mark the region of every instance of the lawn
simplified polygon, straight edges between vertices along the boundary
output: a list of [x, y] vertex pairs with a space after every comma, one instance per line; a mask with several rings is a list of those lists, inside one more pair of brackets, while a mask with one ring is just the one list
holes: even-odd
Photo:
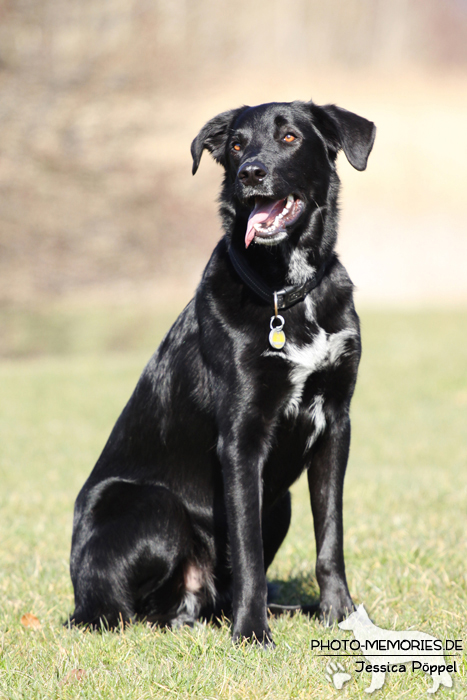
[[[325, 677], [329, 660], [310, 650], [311, 640], [352, 639], [351, 634], [300, 616], [275, 618], [271, 624], [277, 648], [266, 652], [252, 645], [232, 646], [228, 620], [219, 627], [204, 625], [168, 632], [137, 624], [117, 632], [92, 633], [61, 626], [73, 605], [68, 566], [73, 500], [95, 461], [146, 360], [168, 323], [167, 318], [96, 313], [65, 318], [46, 316], [32, 328], [30, 317], [8, 318], [6, 326], [21, 356], [0, 361], [0, 490], [1, 534], [0, 557], [0, 698], [273, 698], [364, 698], [371, 674], [355, 672], [355, 660], [340, 659], [352, 679], [339, 691]], [[467, 311], [367, 314], [362, 315], [364, 356], [352, 410], [353, 432], [344, 503], [346, 564], [350, 589], [355, 603], [363, 603], [375, 623], [382, 628], [423, 630], [440, 638], [461, 640], [467, 647]], [[305, 480], [301, 479], [293, 489], [294, 516], [291, 530], [268, 575], [276, 583], [281, 602], [309, 602], [316, 597], [314, 536]], [[390, 673], [377, 698], [422, 698], [431, 684], [430, 677], [420, 672]], [[467, 698], [466, 650], [456, 657], [458, 668], [452, 689], [439, 689], [439, 697]], [[36, 617], [35, 627], [26, 627], [20, 620], [28, 612]], [[129, 336], [141, 338], [140, 350], [126, 340]]]

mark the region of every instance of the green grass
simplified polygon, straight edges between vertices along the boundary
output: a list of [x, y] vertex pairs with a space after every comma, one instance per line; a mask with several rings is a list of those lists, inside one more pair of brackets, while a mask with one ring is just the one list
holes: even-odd
[[[363, 698], [371, 676], [356, 673], [349, 659], [345, 664], [353, 679], [339, 692], [325, 678], [326, 660], [310, 652], [310, 639], [350, 639], [350, 634], [299, 616], [278, 618], [271, 622], [277, 649], [265, 652], [251, 645], [232, 646], [228, 621], [219, 628], [207, 624], [168, 633], [138, 624], [117, 633], [90, 633], [61, 627], [73, 604], [68, 568], [73, 500], [95, 461], [148, 356], [168, 324], [164, 318], [109, 315], [102, 311], [59, 320], [49, 314], [46, 325], [38, 323], [38, 334], [47, 337], [49, 327], [58, 328], [53, 340], [37, 344], [28, 322], [10, 319], [10, 327], [24, 327], [28, 341], [20, 359], [4, 359], [0, 364], [0, 698], [273, 698]], [[354, 403], [352, 449], [345, 490], [345, 540], [347, 575], [354, 602], [362, 602], [379, 627], [423, 630], [442, 638], [461, 639], [467, 647], [467, 573], [466, 560], [467, 486], [467, 312], [365, 313], [362, 318], [364, 354]], [[284, 602], [308, 601], [316, 597], [314, 538], [306, 486], [303, 478], [293, 487], [294, 515], [292, 528], [270, 572]], [[379, 698], [423, 698], [431, 683], [425, 673], [389, 674]], [[452, 690], [439, 689], [439, 697], [467, 698], [465, 651]], [[108, 338], [123, 337], [140, 328], [141, 351], [136, 351], [128, 340], [116, 346], [126, 352], [103, 353], [102, 348], [114, 347]], [[29, 611], [42, 623], [39, 630], [23, 628], [20, 618]], [[66, 675], [75, 668], [86, 671], [81, 681]], [[52, 357], [42, 353], [51, 348], [63, 354]], [[71, 340], [82, 333], [88, 334], [78, 344]]]
[[136, 307], [132, 304], [122, 304], [104, 307], [68, 306], [60, 303], [51, 306], [32, 308], [0, 307], [0, 357], [27, 358], [51, 355], [66, 355], [125, 352], [134, 351], [146, 348], [150, 351], [156, 346], [163, 332], [169, 328], [176, 312], [169, 309], [161, 310], [156, 316], [152, 309], [144, 306]]

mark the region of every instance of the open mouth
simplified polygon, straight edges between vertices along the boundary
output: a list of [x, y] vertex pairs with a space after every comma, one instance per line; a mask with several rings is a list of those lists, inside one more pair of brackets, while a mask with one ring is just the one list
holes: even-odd
[[276, 244], [283, 240], [287, 235], [286, 227], [294, 223], [299, 217], [304, 209], [305, 205], [303, 201], [291, 194], [288, 197], [280, 200], [270, 200], [259, 197], [255, 198], [255, 205], [249, 217], [247, 227], [245, 239], [245, 247], [247, 248], [254, 239], [257, 243], [267, 244]]

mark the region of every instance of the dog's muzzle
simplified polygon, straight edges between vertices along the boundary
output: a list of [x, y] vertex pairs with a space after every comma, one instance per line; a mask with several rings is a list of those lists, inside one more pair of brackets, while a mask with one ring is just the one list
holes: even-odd
[[257, 243], [268, 244], [275, 244], [284, 240], [287, 235], [286, 227], [295, 223], [305, 208], [304, 202], [290, 193], [287, 198], [277, 200], [267, 199], [259, 197], [255, 197], [255, 205], [249, 217], [247, 227], [245, 239], [245, 247], [247, 248], [254, 239]]

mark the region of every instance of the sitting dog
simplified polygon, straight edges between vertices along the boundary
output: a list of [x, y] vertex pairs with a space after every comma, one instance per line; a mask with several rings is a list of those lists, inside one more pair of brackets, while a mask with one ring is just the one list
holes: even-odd
[[359, 321], [352, 300], [352, 283], [334, 251], [337, 232], [339, 180], [336, 171], [336, 156], [341, 148], [354, 168], [364, 171], [375, 136], [374, 123], [333, 105], [321, 107], [308, 101], [237, 108], [212, 118], [192, 142], [193, 175], [206, 148], [225, 171], [220, 203], [224, 234], [210, 258], [193, 300], [184, 309], [149, 362], [76, 501], [70, 569], [75, 593], [74, 624], [114, 626], [137, 618], [173, 626], [226, 612], [233, 615], [233, 638], [272, 643], [267, 614], [267, 571], [288, 530], [291, 513], [289, 487], [307, 469], [317, 548], [316, 576], [320, 587], [320, 618], [340, 621], [354, 607], [346, 584], [343, 550], [342, 493], [350, 440], [349, 404], [354, 390], [360, 355]]

